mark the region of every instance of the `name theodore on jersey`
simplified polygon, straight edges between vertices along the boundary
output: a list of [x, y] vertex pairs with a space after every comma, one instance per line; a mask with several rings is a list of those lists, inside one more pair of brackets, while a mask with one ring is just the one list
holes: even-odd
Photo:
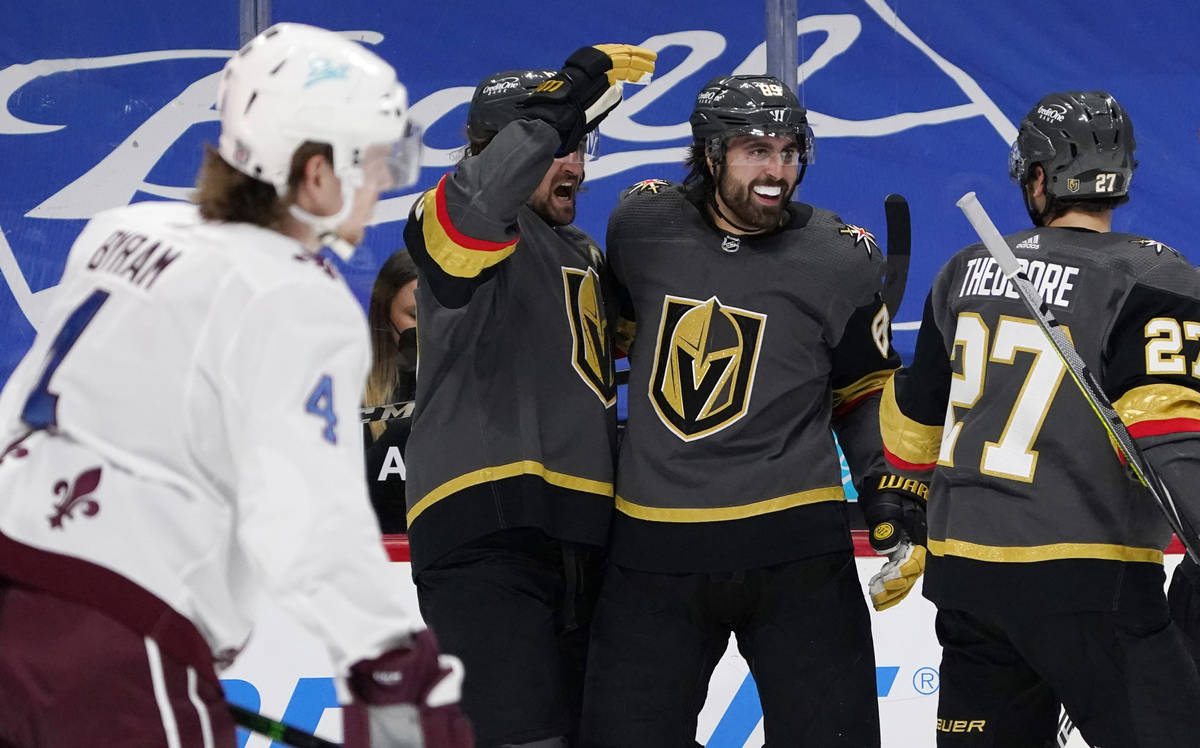
[[[1037, 260], [1018, 258], [1019, 267], [1046, 303], [1065, 308], [1071, 303], [1068, 294], [1075, 288], [1072, 279], [1080, 272], [1078, 267]], [[974, 258], [968, 261], [959, 293], [960, 298], [966, 296], [1002, 296], [1014, 300], [1019, 298], [1009, 279], [1005, 277], [993, 258], [988, 256]]]
[[126, 278], [134, 285], [148, 290], [162, 272], [179, 256], [180, 252], [156, 239], [152, 241], [148, 235], [116, 230], [95, 250], [87, 265], [87, 269]]

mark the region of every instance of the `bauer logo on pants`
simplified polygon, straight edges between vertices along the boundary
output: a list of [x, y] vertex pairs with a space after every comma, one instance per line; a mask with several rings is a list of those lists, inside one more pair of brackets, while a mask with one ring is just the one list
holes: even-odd
[[649, 397], [662, 422], [684, 441], [699, 439], [731, 425], [747, 413], [766, 315], [723, 305], [715, 296], [705, 301], [665, 296], [655, 352], [654, 372], [651, 379]]

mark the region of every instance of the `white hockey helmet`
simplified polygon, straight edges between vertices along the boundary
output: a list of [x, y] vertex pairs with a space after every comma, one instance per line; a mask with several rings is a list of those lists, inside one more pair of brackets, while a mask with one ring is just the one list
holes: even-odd
[[295, 150], [306, 141], [328, 144], [332, 149], [334, 171], [346, 187], [361, 185], [360, 161], [368, 145], [393, 144], [390, 166], [395, 189], [415, 183], [420, 165], [421, 129], [409, 120], [407, 94], [391, 66], [364, 46], [324, 29], [293, 23], [278, 23], [256, 36], [228, 61], [221, 76], [217, 97], [221, 126], [218, 152], [230, 165], [245, 174], [275, 186], [281, 197], [287, 193], [289, 172]]

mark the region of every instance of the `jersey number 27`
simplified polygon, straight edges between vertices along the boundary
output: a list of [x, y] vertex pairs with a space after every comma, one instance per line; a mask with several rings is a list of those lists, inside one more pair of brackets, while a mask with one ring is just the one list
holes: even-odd
[[997, 440], [985, 442], [979, 468], [982, 473], [1032, 483], [1039, 453], [1032, 448], [1065, 372], [1065, 366], [1036, 322], [1028, 319], [1005, 316], [999, 318], [993, 338], [987, 325], [977, 313], [964, 313], [959, 316], [956, 329], [954, 356], [960, 360], [962, 374], [953, 374], [938, 464], [954, 466], [954, 448], [963, 425], [956, 417], [956, 408], [971, 408], [981, 396], [988, 367], [1016, 365], [1018, 352], [1031, 353], [1033, 358], [1020, 391], [1011, 409], [1003, 430]]

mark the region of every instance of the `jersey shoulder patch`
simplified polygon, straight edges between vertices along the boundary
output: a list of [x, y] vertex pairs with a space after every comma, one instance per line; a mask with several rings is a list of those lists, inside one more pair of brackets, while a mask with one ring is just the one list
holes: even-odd
[[1152, 252], [1159, 257], [1165, 254], [1182, 257], [1181, 253], [1169, 246], [1161, 242], [1152, 239], [1141, 237], [1134, 237], [1129, 240], [1130, 244], [1140, 247]]
[[873, 257], [880, 253], [879, 246], [873, 233], [863, 227], [843, 222], [836, 226], [837, 234], [848, 238], [851, 247], [864, 251], [868, 257]]
[[620, 200], [634, 195], [648, 194], [653, 195], [663, 193], [674, 184], [668, 180], [653, 178], [655, 179], [644, 179], [633, 184], [621, 192]]

